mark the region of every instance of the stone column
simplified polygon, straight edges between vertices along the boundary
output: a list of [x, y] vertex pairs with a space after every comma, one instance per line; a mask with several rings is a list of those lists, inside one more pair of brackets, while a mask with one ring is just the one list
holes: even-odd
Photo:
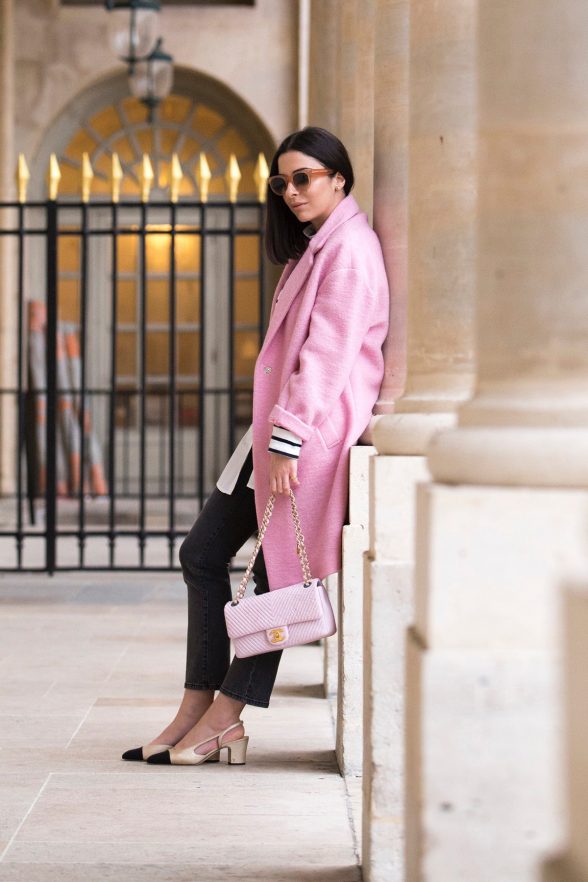
[[585, 586], [569, 586], [564, 595], [565, 678], [563, 685], [566, 708], [566, 723], [567, 759], [566, 766], [568, 835], [569, 845], [562, 855], [550, 857], [543, 866], [542, 882], [588, 882], [588, 684], [585, 673], [588, 667], [588, 592]]
[[[14, 93], [14, 0], [0, 0], [0, 202], [15, 199], [14, 175], [15, 171], [14, 140], [14, 118], [15, 114]], [[0, 240], [0, 388], [15, 387], [16, 373], [15, 369], [16, 349], [16, 307], [14, 242], [3, 236]], [[0, 400], [0, 493], [10, 492], [14, 486], [16, 442], [15, 400], [3, 394]], [[15, 212], [1, 212], [0, 223], [14, 226]]]
[[374, 414], [393, 413], [395, 401], [401, 397], [406, 382], [407, 290], [408, 189], [409, 57], [409, 0], [392, 3], [388, 0], [376, 0], [374, 62], [377, 73], [374, 86], [374, 123], [373, 224], [381, 242], [391, 296], [389, 334], [384, 348], [385, 362], [385, 375]]
[[363, 769], [363, 624], [364, 554], [369, 544], [369, 462], [375, 451], [374, 447], [359, 444], [351, 449], [350, 462], [349, 524], [343, 527], [342, 542], [342, 571], [340, 575], [338, 607], [339, 648], [338, 667], [339, 672], [336, 751], [340, 771], [346, 776], [361, 777]]
[[310, 69], [309, 124], [323, 127], [337, 135], [347, 148], [354, 168], [355, 182], [353, 193], [359, 204], [371, 220], [373, 187], [373, 132], [374, 128], [373, 107], [374, 72], [374, 12], [375, 0], [363, 0], [359, 15], [357, 0], [314, 0], [311, 9], [310, 36]]
[[[366, 558], [364, 673], [365, 716], [363, 872], [368, 882], [406, 882], [404, 813], [406, 632], [413, 618], [414, 514], [415, 487], [428, 479], [424, 450], [433, 431], [453, 423], [455, 408], [469, 395], [473, 374], [473, 294], [476, 191], [475, 110], [475, 0], [449, 0], [441, 5], [431, 0], [392, 3], [381, 0], [376, 13], [376, 124], [375, 225], [382, 241], [392, 292], [392, 320], [387, 352], [387, 375], [378, 410], [386, 413], [375, 421], [372, 438], [379, 454], [371, 460], [370, 548]], [[405, 396], [399, 397], [404, 384], [405, 297], [408, 302], [408, 352]]]
[[[422, 455], [434, 430], [453, 424], [455, 408], [471, 394], [474, 369], [474, 300], [476, 188], [476, 79], [474, 0], [448, 0], [441, 5], [433, 0], [412, 0], [410, 16], [410, 86], [408, 181], [408, 339], [406, 390], [394, 407], [394, 414], [377, 421], [372, 439], [380, 453]], [[378, 174], [375, 179], [377, 231], [388, 220], [385, 250], [398, 249], [387, 254], [388, 263], [401, 262], [406, 240], [397, 212], [404, 211], [404, 199], [396, 200], [380, 190], [381, 184]], [[389, 108], [390, 97], [383, 96], [389, 107], [377, 109], [377, 120], [391, 113], [396, 119], [401, 94]], [[376, 151], [381, 166], [397, 158], [382, 156]], [[393, 299], [396, 295], [393, 272], [390, 277]], [[389, 171], [406, 175], [406, 168], [393, 168]], [[388, 384], [397, 391], [399, 385], [387, 377]], [[400, 334], [392, 320], [392, 333]], [[399, 281], [401, 298], [405, 286]]]
[[582, 0], [566, 0], [557, 4], [532, 0], [494, 0], [480, 3], [479, 88], [480, 157], [478, 291], [478, 376], [474, 398], [459, 411], [459, 427], [436, 438], [429, 449], [429, 467], [438, 481], [543, 486], [588, 487], [588, 302], [585, 290], [588, 278], [588, 89], [588, 9]]
[[564, 0], [556, 6], [548, 0], [481, 0], [479, 7], [479, 196], [477, 297], [479, 372], [474, 398], [460, 409], [457, 427], [437, 434], [429, 445], [429, 467], [437, 482], [420, 488], [417, 503], [415, 621], [409, 640], [408, 875], [409, 882], [452, 882], [456, 879], [537, 881], [543, 856], [561, 849], [564, 836], [560, 602], [562, 584], [582, 579], [586, 571], [588, 507], [587, 478], [588, 355], [586, 351], [588, 259], [584, 245], [588, 224], [588, 182], [582, 171], [588, 160], [588, 57], [588, 10], [582, 0]]

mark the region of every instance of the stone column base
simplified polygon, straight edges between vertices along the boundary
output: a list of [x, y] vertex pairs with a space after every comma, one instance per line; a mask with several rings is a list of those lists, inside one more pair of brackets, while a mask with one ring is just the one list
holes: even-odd
[[407, 767], [407, 847], [410, 882], [452, 882], [456, 880], [537, 882], [538, 867], [545, 854], [555, 853], [563, 848], [563, 767], [562, 628], [561, 603], [562, 585], [585, 571], [587, 560], [588, 493], [578, 491], [423, 484], [417, 487], [415, 594], [415, 625], [410, 642], [407, 701], [409, 760]]

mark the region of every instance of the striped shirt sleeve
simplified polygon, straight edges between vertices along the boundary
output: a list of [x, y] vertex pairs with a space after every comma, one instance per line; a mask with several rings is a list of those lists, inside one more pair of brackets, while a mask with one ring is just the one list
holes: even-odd
[[296, 459], [299, 457], [302, 444], [302, 440], [299, 436], [292, 432], [274, 424], [268, 450], [274, 453], [278, 453]]

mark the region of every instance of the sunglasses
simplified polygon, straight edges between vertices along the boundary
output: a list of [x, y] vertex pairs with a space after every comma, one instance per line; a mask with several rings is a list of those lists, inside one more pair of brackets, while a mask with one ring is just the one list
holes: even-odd
[[273, 193], [279, 196], [284, 196], [290, 181], [292, 182], [296, 190], [300, 191], [304, 191], [310, 186], [313, 176], [330, 175], [336, 173], [332, 170], [327, 168], [304, 168], [296, 171], [291, 175], [280, 174], [271, 176], [268, 179], [269, 186]]

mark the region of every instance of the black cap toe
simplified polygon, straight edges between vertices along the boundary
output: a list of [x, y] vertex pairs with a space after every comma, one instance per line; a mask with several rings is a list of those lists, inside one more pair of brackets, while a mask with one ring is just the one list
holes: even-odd
[[131, 749], [122, 754], [122, 759], [126, 760], [137, 761], [143, 761], [143, 750], [142, 746], [137, 748]]
[[148, 757], [147, 762], [151, 764], [171, 764], [171, 759], [169, 750], [165, 750]]

